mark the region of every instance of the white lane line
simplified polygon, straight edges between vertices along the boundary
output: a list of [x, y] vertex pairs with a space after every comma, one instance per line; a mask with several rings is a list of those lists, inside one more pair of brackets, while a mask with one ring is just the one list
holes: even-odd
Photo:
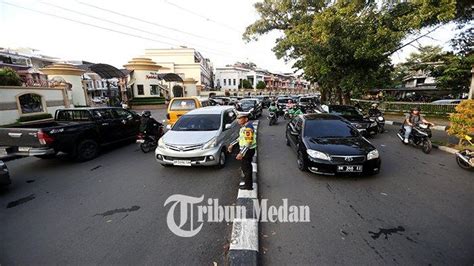
[[257, 183], [254, 182], [253, 185], [253, 189], [251, 190], [244, 190], [240, 189], [238, 190], [238, 194], [237, 198], [246, 198], [257, 199], [258, 191]]
[[230, 246], [230, 250], [251, 250], [258, 251], [258, 221], [255, 219], [234, 219], [233, 224], [231, 240]]

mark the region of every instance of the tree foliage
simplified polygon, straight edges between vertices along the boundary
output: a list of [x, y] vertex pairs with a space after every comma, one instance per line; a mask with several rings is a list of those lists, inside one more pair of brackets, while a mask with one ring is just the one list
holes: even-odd
[[20, 77], [13, 69], [6, 67], [2, 67], [4, 68], [0, 68], [0, 85], [7, 86], [21, 86], [22, 84], [22, 82]]
[[456, 113], [450, 114], [451, 127], [447, 130], [450, 135], [456, 135], [461, 141], [465, 135], [474, 135], [474, 100], [465, 100], [456, 106]]
[[343, 94], [346, 99], [352, 96], [364, 93], [370, 88], [386, 86], [390, 84], [390, 76], [393, 69], [390, 60], [390, 55], [402, 47], [402, 42], [407, 35], [415, 33], [421, 28], [448, 22], [456, 17], [456, 0], [446, 0], [386, 1], [382, 2], [356, 0], [352, 1], [338, 0], [334, 1], [318, 0], [265, 0], [254, 5], [261, 18], [248, 26], [244, 34], [244, 40], [255, 40], [261, 35], [277, 29], [284, 35], [276, 40], [276, 45], [273, 49], [277, 57], [295, 61], [294, 67], [304, 71], [306, 79], [319, 84], [323, 91], [335, 91], [341, 100]]
[[243, 79], [241, 83], [240, 82], [238, 88], [240, 89], [242, 88], [247, 89], [251, 89], [253, 88], [251, 83], [246, 79]]
[[256, 85], [256, 89], [262, 90], [266, 88], [266, 84], [265, 82], [260, 80]]

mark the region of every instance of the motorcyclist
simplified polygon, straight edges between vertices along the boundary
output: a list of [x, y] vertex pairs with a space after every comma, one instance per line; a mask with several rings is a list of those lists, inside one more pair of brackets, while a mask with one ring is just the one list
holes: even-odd
[[408, 139], [411, 133], [413, 127], [421, 123], [430, 124], [428, 125], [434, 126], [434, 124], [428, 121], [421, 115], [420, 111], [421, 111], [420, 107], [414, 107], [413, 109], [412, 107], [410, 114], [407, 115], [403, 125], [405, 130], [404, 141], [405, 145], [409, 143]]
[[293, 100], [289, 99], [286, 105], [286, 107], [288, 110], [292, 109], [295, 105], [293, 102]]
[[278, 109], [275, 103], [276, 102], [272, 102], [269, 107], [268, 110], [270, 112], [274, 112], [278, 118]]
[[290, 109], [289, 109], [288, 113], [289, 113], [291, 117], [294, 117], [298, 115], [303, 114], [303, 112], [295, 105]]
[[379, 104], [376, 103], [372, 104], [370, 108], [368, 110], [368, 115], [371, 117], [377, 117], [382, 115], [382, 112], [378, 109], [378, 105]]
[[162, 125], [162, 124], [157, 121], [152, 117], [151, 116], [151, 112], [147, 110], [146, 110], [142, 112], [139, 130], [141, 133], [145, 133], [149, 135], [157, 134], [156, 130]]

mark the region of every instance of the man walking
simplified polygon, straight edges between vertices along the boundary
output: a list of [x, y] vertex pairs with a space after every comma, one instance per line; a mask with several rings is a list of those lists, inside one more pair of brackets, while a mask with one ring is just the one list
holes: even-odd
[[240, 185], [240, 189], [252, 190], [253, 186], [252, 173], [252, 159], [254, 155], [257, 146], [255, 130], [254, 131], [253, 123], [249, 121], [248, 117], [249, 113], [241, 113], [237, 116], [238, 122], [241, 127], [239, 134], [239, 138], [230, 144], [228, 148], [228, 152], [231, 153], [234, 145], [238, 143], [240, 147], [240, 150], [236, 158], [236, 159], [241, 161], [241, 168], [244, 175], [244, 183]]

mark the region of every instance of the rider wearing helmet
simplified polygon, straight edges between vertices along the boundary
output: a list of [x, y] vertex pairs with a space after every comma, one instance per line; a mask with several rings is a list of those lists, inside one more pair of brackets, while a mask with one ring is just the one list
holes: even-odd
[[434, 126], [434, 124], [428, 121], [421, 115], [420, 111], [421, 111], [420, 107], [414, 107], [413, 109], [412, 107], [410, 114], [407, 115], [403, 125], [405, 130], [404, 141], [407, 144], [409, 142], [408, 139], [412, 130], [413, 127], [421, 123], [430, 124], [428, 125]]
[[157, 132], [152, 132], [157, 129], [158, 129], [158, 126], [162, 125], [152, 117], [151, 116], [151, 112], [147, 110], [146, 110], [142, 112], [141, 117], [139, 132], [149, 134], [154, 134]]
[[369, 109], [368, 111], [368, 115], [371, 117], [381, 116], [382, 114], [382, 112], [378, 109], [378, 105], [377, 103], [373, 103]]

